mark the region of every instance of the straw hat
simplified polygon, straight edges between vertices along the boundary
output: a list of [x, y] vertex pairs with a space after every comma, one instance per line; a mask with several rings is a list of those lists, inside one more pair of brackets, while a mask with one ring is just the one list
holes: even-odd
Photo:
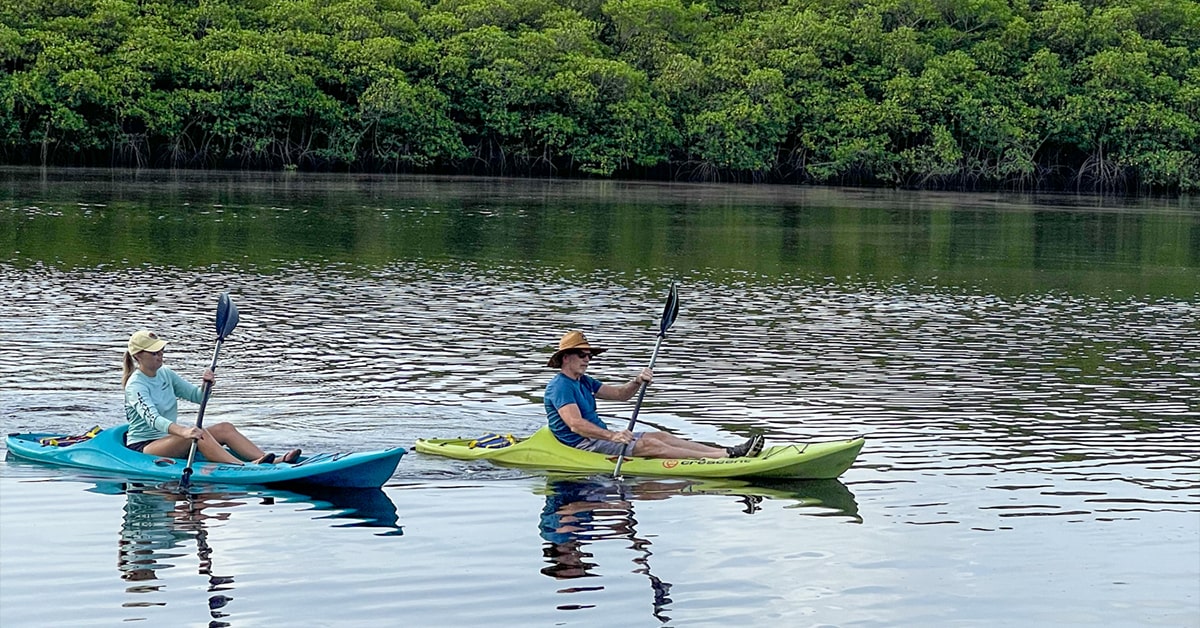
[[557, 368], [561, 368], [563, 355], [569, 351], [586, 349], [593, 355], [598, 355], [607, 349], [590, 346], [582, 331], [573, 330], [566, 333], [559, 342], [557, 351], [552, 355], [547, 363], [549, 367]]

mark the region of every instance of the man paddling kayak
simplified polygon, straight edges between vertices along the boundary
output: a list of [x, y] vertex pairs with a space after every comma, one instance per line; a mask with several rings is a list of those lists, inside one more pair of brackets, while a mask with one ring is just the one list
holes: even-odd
[[619, 455], [649, 458], [722, 458], [753, 457], [761, 453], [765, 439], [758, 434], [738, 445], [721, 448], [691, 441], [663, 432], [633, 432], [626, 430], [610, 430], [597, 412], [596, 399], [627, 401], [637, 393], [642, 384], [653, 381], [652, 369], [645, 368], [633, 379], [620, 386], [608, 385], [586, 374], [591, 358], [607, 350], [591, 346], [581, 331], [570, 331], [561, 338], [557, 349], [547, 363], [549, 367], [561, 369], [547, 384], [544, 400], [550, 430], [560, 442], [571, 447], [615, 456]]

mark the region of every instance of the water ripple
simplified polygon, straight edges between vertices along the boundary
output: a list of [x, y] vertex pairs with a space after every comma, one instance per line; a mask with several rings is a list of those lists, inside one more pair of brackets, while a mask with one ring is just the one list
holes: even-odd
[[[684, 276], [680, 317], [662, 350], [645, 410], [646, 422], [698, 438], [723, 441], [757, 428], [774, 441], [869, 434], [868, 461], [896, 471], [997, 473], [1051, 469], [1063, 474], [1136, 463], [1130, 473], [1162, 468], [1166, 477], [1145, 478], [1150, 486], [1179, 481], [1169, 476], [1197, 468], [1200, 306], [1186, 301], [1099, 300], [1052, 294], [1017, 298], [933, 291], [920, 286], [820, 283], [802, 277], [769, 283], [714, 284]], [[284, 426], [296, 440], [319, 443], [333, 438], [392, 439], [477, 429], [530, 430], [540, 422], [541, 390], [550, 373], [543, 363], [561, 331], [579, 327], [611, 351], [592, 366], [599, 377], [623, 380], [643, 365], [653, 344], [663, 286], [658, 276], [615, 277], [601, 270], [571, 282], [528, 269], [447, 262], [426, 266], [403, 262], [364, 274], [299, 266], [272, 276], [134, 269], [76, 271], [1, 268], [0, 376], [6, 380], [2, 416], [19, 427], [44, 427], [78, 414], [80, 424], [100, 422], [95, 415], [119, 416], [119, 353], [131, 328], [155, 327], [169, 337], [168, 364], [194, 378], [210, 357], [215, 287], [228, 287], [240, 309], [242, 320], [222, 353], [214, 409], [261, 432]]]

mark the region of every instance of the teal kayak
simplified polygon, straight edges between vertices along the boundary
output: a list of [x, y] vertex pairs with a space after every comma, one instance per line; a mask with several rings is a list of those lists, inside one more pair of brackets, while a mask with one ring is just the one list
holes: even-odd
[[[301, 456], [297, 463], [253, 464], [238, 465], [195, 460], [191, 482], [238, 485], [300, 485], [357, 488], [379, 488], [391, 477], [406, 449], [398, 447], [379, 451], [347, 453], [319, 453]], [[180, 480], [187, 460], [154, 456], [129, 449], [124, 444], [127, 424], [101, 430], [93, 430], [94, 436], [84, 438], [48, 433], [16, 433], [7, 435], [6, 443], [9, 455], [42, 463], [91, 470], [133, 479], [165, 481]]]
[[[632, 457], [623, 460], [621, 473], [633, 476], [708, 478], [748, 478], [786, 480], [834, 479], [846, 471], [853, 463], [864, 444], [864, 438], [854, 438], [845, 440], [774, 445], [766, 448], [757, 457], [709, 459], [659, 459]], [[480, 446], [478, 439], [463, 438], [423, 439], [417, 440], [414, 448], [417, 452], [465, 460], [487, 460], [500, 465], [548, 471], [579, 473], [613, 473], [617, 457], [577, 449], [561, 444], [547, 428], [543, 427], [527, 438], [513, 439], [513, 443], [502, 447]]]

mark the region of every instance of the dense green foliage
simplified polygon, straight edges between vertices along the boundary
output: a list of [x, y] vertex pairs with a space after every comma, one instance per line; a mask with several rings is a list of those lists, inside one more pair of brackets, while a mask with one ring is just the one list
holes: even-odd
[[431, 5], [420, 0], [0, 0], [0, 162], [12, 164], [283, 168], [869, 184], [921, 187], [1186, 192], [1200, 190], [1200, 3], [1195, 0], [708, 0], [445, 0]]

